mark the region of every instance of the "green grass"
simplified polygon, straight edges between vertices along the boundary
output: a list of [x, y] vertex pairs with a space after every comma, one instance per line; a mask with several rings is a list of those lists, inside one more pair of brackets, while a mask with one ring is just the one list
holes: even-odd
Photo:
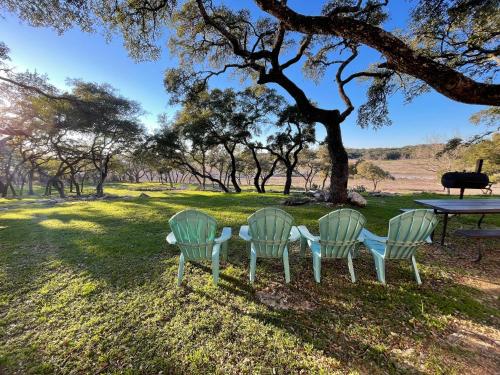
[[[325, 262], [322, 272], [322, 283], [318, 286], [313, 279], [311, 258], [299, 258], [297, 246], [292, 247], [291, 266], [292, 284], [284, 284], [281, 261], [258, 262], [256, 284], [248, 284], [248, 261], [244, 243], [237, 238], [238, 229], [257, 208], [279, 204], [283, 197], [278, 194], [259, 195], [254, 193], [228, 194], [191, 191], [146, 191], [150, 198], [138, 198], [137, 184], [114, 184], [106, 192], [136, 198], [80, 202], [14, 205], [14, 200], [0, 200], [0, 207], [11, 207], [0, 213], [0, 373], [191, 373], [357, 373], [396, 373], [400, 372], [457, 373], [468, 367], [477, 353], [448, 345], [444, 339], [457, 319], [488, 329], [498, 329], [498, 300], [489, 298], [484, 292], [460, 282], [460, 277], [491, 274], [498, 264], [485, 262], [478, 266], [463, 267], [469, 260], [454, 260], [455, 256], [434, 246], [425, 247], [418, 255], [424, 285], [417, 287], [408, 264], [388, 264], [386, 288], [377, 283], [371, 258], [365, 251], [354, 263], [359, 282], [351, 284], [345, 262]], [[176, 288], [178, 249], [165, 244], [169, 217], [186, 207], [196, 207], [214, 216], [220, 225], [233, 227], [233, 238], [230, 242], [228, 263], [223, 264], [219, 287], [212, 286], [209, 264], [188, 264], [183, 285]], [[369, 199], [369, 205], [361, 210], [368, 220], [367, 228], [381, 235], [387, 230], [387, 222], [402, 207], [414, 207], [413, 199], [433, 197], [421, 194]], [[283, 208], [293, 215], [298, 224], [305, 224], [316, 232], [318, 218], [333, 209], [321, 204]], [[261, 303], [256, 293], [270, 288], [286, 296], [291, 309], [278, 310]], [[451, 225], [474, 225], [475, 217], [462, 216]], [[499, 218], [489, 217], [487, 224], [500, 226]], [[313, 308], [309, 310], [298, 309], [304, 301], [308, 301]], [[411, 348], [416, 349], [409, 357], [400, 353]], [[457, 240], [457, 246], [465, 248], [464, 243]]]

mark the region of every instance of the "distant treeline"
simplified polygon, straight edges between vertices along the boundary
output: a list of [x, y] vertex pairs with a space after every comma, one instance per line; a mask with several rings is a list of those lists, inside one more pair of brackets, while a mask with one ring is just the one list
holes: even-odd
[[444, 145], [432, 144], [422, 144], [420, 145], [414, 145], [395, 148], [348, 148], [347, 151], [350, 159], [384, 160], [416, 159], [429, 158], [436, 158], [436, 149], [442, 148]]

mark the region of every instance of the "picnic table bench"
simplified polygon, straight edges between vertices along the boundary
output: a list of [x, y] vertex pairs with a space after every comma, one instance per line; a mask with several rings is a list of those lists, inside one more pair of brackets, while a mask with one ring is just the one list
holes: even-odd
[[482, 248], [480, 240], [486, 238], [500, 238], [500, 228], [496, 229], [462, 229], [455, 231], [455, 234], [460, 235], [467, 238], [473, 238], [478, 240], [478, 257], [473, 262], [479, 262], [482, 258]]

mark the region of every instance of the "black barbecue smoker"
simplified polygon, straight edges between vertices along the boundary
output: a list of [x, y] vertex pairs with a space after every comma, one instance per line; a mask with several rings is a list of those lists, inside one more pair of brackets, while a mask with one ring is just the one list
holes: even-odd
[[460, 199], [463, 199], [465, 189], [483, 189], [487, 188], [490, 183], [488, 176], [484, 173], [482, 173], [483, 159], [479, 159], [476, 164], [476, 168], [475, 172], [448, 172], [442, 175], [441, 182], [444, 188], [456, 188], [460, 189]]

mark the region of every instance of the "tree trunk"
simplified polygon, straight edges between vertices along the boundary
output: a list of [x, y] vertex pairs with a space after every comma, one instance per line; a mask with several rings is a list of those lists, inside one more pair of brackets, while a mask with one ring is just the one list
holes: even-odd
[[328, 178], [330, 174], [330, 173], [328, 170], [324, 177], [322, 182], [322, 186], [321, 190], [324, 190], [325, 189], [325, 185]]
[[52, 187], [53, 187], [58, 191], [59, 195], [61, 198], [65, 198], [64, 185], [62, 181], [60, 180], [58, 176], [54, 176], [48, 179], [45, 192], [45, 195], [50, 196], [52, 191]]
[[103, 197], [104, 195], [104, 184], [107, 177], [107, 162], [99, 172], [99, 180], [97, 181], [96, 188], [96, 196], [99, 197]]
[[341, 133], [340, 124], [336, 122], [330, 122], [328, 123], [324, 123], [327, 133], [326, 139], [325, 139], [332, 164], [330, 175], [330, 192], [331, 196], [330, 201], [333, 203], [347, 203], [348, 169], [348, 155], [343, 145]]
[[24, 175], [21, 177], [20, 192], [20, 196], [23, 196], [24, 187], [26, 180], [26, 175]]
[[275, 169], [278, 163], [279, 159], [275, 159], [269, 173], [263, 178], [260, 188], [262, 193], [266, 193], [265, 186], [267, 182], [274, 174]]
[[33, 182], [34, 172], [31, 168], [28, 174], [28, 195], [34, 195], [33, 186]]
[[292, 183], [293, 167], [291, 164], [285, 164], [286, 170], [286, 179], [284, 188], [283, 193], [285, 195], [289, 195], [290, 193]]
[[101, 171], [99, 181], [97, 182], [96, 189], [96, 196], [99, 197], [103, 197], [104, 195], [104, 182], [106, 178], [106, 174], [102, 172]]
[[237, 163], [236, 159], [234, 155], [234, 146], [231, 150], [227, 145], [224, 144], [224, 147], [230, 156], [231, 161], [231, 165], [230, 176], [231, 182], [234, 188], [236, 193], [240, 193], [241, 189], [238, 183], [237, 178]]
[[254, 176], [253, 181], [255, 187], [258, 193], [263, 193], [265, 192], [261, 190], [260, 183], [260, 177], [262, 172], [262, 168], [259, 160], [258, 159], [257, 154], [255, 148], [251, 147], [248, 148], [252, 151], [252, 156], [255, 162], [256, 168], [256, 172]]
[[12, 196], [16, 197], [17, 195], [16, 191], [13, 185], [12, 181], [10, 181], [9, 184], [9, 186], [11, 190]]
[[53, 181], [54, 186], [58, 192], [60, 197], [63, 198], [65, 198], [64, 186], [63, 182], [59, 179], [57, 179]]
[[12, 184], [13, 175], [11, 174], [9, 175], [7, 175], [7, 177], [5, 185], [3, 190], [2, 191], [2, 197], [7, 197], [9, 188], [11, 189], [12, 194], [15, 198], [16, 194], [16, 192]]
[[172, 177], [170, 172], [167, 172], [167, 178], [169, 182], [171, 188], [174, 188], [174, 185]]
[[74, 187], [77, 198], [81, 196], [81, 192], [80, 187], [78, 183], [74, 174], [71, 174], [70, 177], [70, 182], [73, 187]]
[[84, 192], [84, 183], [87, 175], [86, 171], [81, 178], [80, 187], [80, 191], [82, 195]]

